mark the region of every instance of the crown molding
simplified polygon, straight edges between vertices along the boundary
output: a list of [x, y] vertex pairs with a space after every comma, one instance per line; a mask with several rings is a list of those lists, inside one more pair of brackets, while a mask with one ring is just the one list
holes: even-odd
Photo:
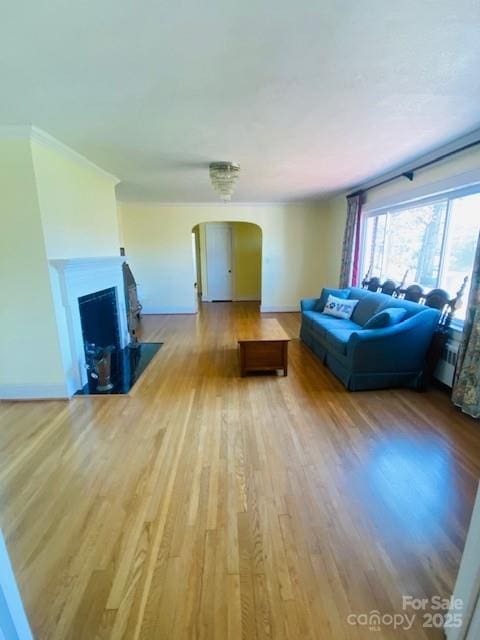
[[32, 132], [32, 125], [0, 125], [0, 140], [30, 140]]
[[36, 143], [55, 151], [64, 157], [74, 162], [79, 165], [93, 170], [104, 177], [112, 181], [115, 185], [121, 182], [119, 178], [103, 169], [76, 151], [45, 131], [32, 125], [4, 125], [0, 127], [0, 140], [28, 140]]

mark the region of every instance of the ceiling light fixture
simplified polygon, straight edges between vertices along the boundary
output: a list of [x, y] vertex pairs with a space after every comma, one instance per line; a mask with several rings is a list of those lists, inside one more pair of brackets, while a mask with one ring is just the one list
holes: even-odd
[[230, 201], [235, 188], [236, 182], [239, 178], [240, 166], [238, 163], [232, 162], [212, 162], [209, 167], [210, 180], [214, 189], [219, 195], [222, 200], [226, 201]]

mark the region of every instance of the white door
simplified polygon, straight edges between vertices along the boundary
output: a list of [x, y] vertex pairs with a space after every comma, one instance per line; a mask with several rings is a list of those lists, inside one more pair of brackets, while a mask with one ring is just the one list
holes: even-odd
[[195, 311], [198, 311], [198, 290], [199, 286], [198, 279], [197, 251], [196, 242], [196, 234], [192, 232], [192, 251], [194, 272], [194, 276], [195, 280], [193, 285], [194, 291], [193, 290], [194, 303], [194, 307]]
[[208, 300], [212, 301], [227, 300], [232, 300], [233, 296], [232, 277], [232, 233], [230, 225], [210, 223], [206, 225], [207, 292]]

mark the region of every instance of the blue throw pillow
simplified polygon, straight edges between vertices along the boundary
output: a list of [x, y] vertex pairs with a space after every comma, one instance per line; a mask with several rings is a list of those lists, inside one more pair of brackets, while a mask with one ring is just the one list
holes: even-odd
[[350, 292], [350, 289], [342, 289], [324, 288], [321, 293], [321, 295], [316, 304], [314, 308], [315, 311], [323, 312], [328, 299], [329, 295], [332, 295], [338, 298], [347, 299]]
[[375, 329], [390, 326], [397, 324], [403, 320], [407, 313], [406, 309], [398, 308], [388, 308], [377, 313], [370, 318], [363, 327], [365, 329]]

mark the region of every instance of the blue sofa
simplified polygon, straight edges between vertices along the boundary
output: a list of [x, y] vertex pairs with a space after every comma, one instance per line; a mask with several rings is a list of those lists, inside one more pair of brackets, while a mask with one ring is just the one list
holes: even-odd
[[[439, 320], [440, 312], [412, 302], [354, 287], [347, 289], [324, 289], [320, 298], [301, 300], [301, 326], [300, 337], [343, 383], [350, 390], [363, 390], [402, 386], [421, 388], [423, 384], [426, 353]], [[338, 297], [359, 300], [350, 319], [339, 319], [326, 314], [321, 311], [329, 293]], [[364, 329], [364, 325], [378, 312], [393, 308], [403, 308], [406, 312], [404, 319], [394, 325], [371, 329]]]

